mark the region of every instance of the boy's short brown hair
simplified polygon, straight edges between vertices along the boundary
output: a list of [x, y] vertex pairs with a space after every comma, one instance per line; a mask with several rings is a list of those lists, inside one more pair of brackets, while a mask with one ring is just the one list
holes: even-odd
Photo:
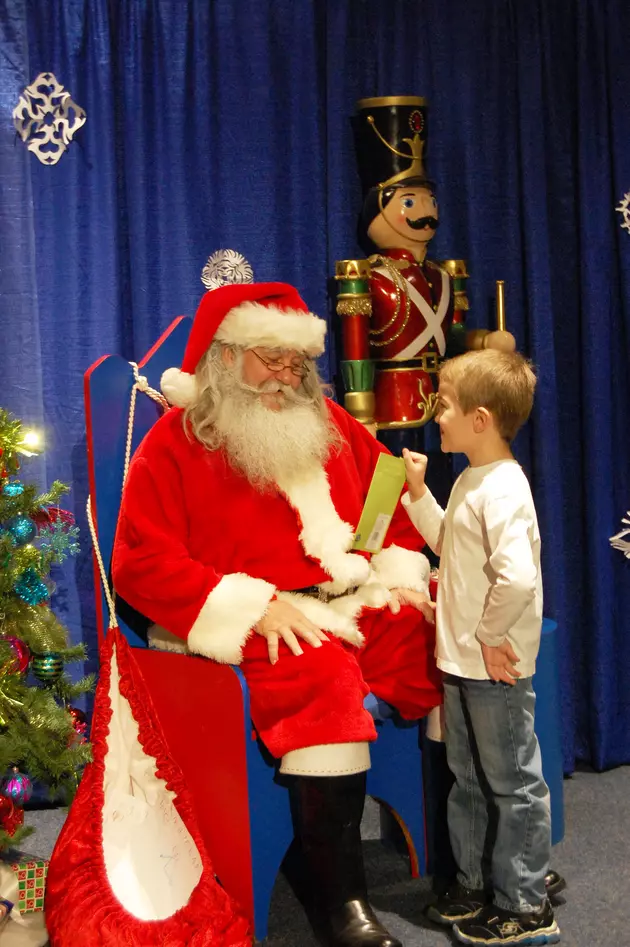
[[471, 351], [448, 360], [442, 364], [439, 373], [440, 380], [449, 384], [454, 390], [459, 404], [466, 415], [478, 407], [484, 407], [493, 415], [499, 434], [508, 441], [512, 440], [522, 425], [527, 421], [532, 409], [536, 378], [532, 364], [520, 354], [503, 352], [496, 350], [487, 349], [478, 351]]

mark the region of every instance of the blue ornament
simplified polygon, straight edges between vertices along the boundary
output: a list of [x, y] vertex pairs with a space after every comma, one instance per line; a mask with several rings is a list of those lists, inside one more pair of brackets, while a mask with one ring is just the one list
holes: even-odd
[[32, 662], [32, 670], [35, 677], [43, 683], [48, 684], [53, 684], [62, 674], [64, 665], [63, 660], [59, 654], [53, 652], [49, 652], [44, 654], [33, 655]]
[[21, 495], [24, 491], [24, 487], [22, 483], [18, 481], [14, 481], [5, 484], [2, 489], [2, 495], [9, 497], [16, 497]]
[[21, 546], [26, 544], [32, 540], [37, 534], [37, 526], [28, 516], [21, 514], [12, 518], [5, 523], [5, 529], [11, 534], [14, 546]]
[[22, 574], [19, 579], [14, 585], [14, 592], [29, 605], [37, 605], [49, 598], [48, 588], [41, 580], [37, 572], [32, 568], [28, 568]]

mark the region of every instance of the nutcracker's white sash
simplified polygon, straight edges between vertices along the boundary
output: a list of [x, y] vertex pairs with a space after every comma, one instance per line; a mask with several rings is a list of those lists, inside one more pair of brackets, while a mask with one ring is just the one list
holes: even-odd
[[[448, 273], [441, 271], [442, 289], [440, 301], [436, 312], [407, 279], [403, 277], [406, 292], [410, 300], [418, 309], [426, 322], [426, 327], [419, 335], [393, 358], [400, 361], [412, 358], [424, 348], [432, 338], [435, 338], [438, 348], [439, 354], [443, 356], [446, 350], [446, 341], [442, 326], [450, 301], [450, 286]], [[384, 267], [378, 267], [375, 271], [394, 284], [392, 277]]]

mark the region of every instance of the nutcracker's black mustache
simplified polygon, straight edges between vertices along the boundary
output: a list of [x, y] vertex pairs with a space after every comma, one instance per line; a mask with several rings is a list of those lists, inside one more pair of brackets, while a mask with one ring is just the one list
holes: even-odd
[[409, 227], [415, 230], [421, 230], [427, 226], [436, 231], [439, 225], [439, 220], [433, 216], [426, 216], [413, 220], [406, 217], [406, 222]]

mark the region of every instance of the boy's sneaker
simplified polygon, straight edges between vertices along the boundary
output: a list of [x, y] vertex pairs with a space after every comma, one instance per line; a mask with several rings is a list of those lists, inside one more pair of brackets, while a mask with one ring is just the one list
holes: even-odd
[[539, 910], [523, 914], [504, 910], [493, 905], [487, 905], [475, 917], [455, 923], [452, 934], [462, 943], [472, 945], [501, 945], [501, 947], [531, 945], [542, 945], [556, 943], [560, 941], [560, 931], [554, 917], [550, 902], [547, 899]]
[[445, 893], [438, 898], [436, 902], [428, 906], [426, 910], [426, 916], [435, 923], [450, 926], [458, 922], [476, 917], [488, 902], [488, 897], [485, 891], [469, 889], [459, 883], [454, 883], [448, 887]]

